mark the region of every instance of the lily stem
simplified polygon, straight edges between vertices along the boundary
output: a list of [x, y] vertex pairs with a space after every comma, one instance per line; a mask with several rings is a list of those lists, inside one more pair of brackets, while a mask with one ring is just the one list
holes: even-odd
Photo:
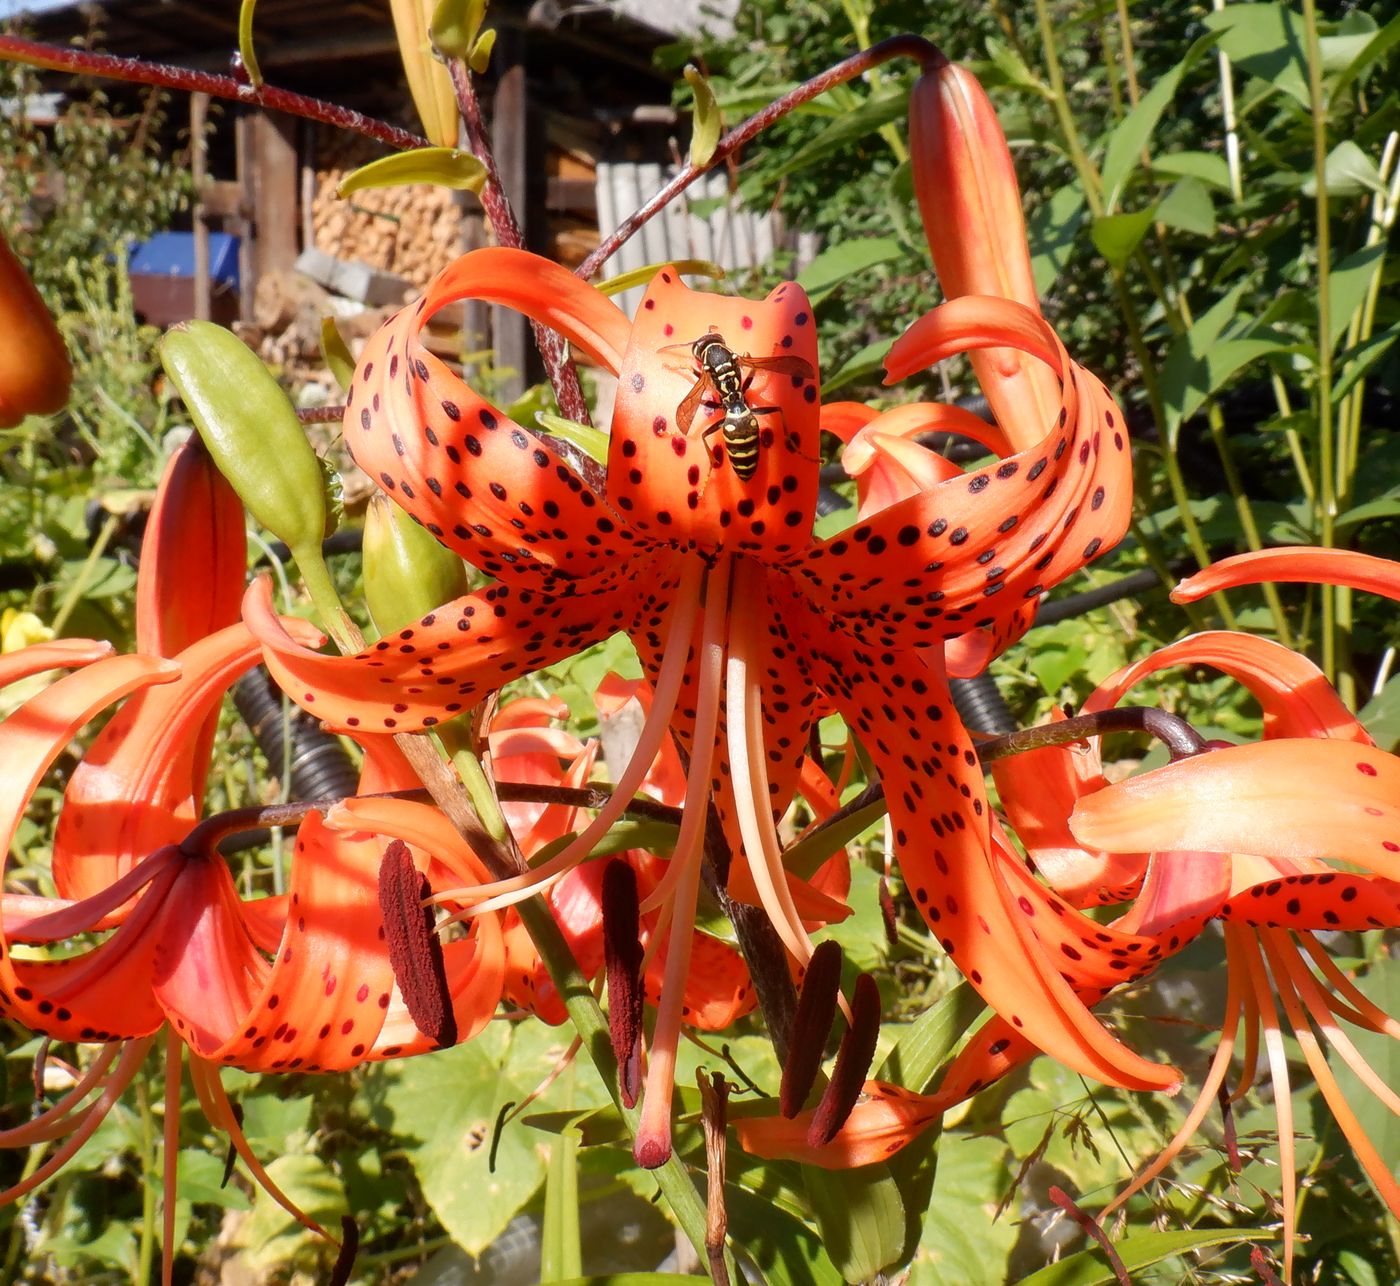
[[701, 166], [688, 164], [605, 239], [574, 271], [584, 281], [596, 275], [611, 256], [651, 219], [702, 176], [788, 113], [837, 85], [844, 84], [898, 57], [915, 58], [925, 72], [944, 66], [948, 60], [938, 47], [923, 37], [906, 32], [871, 45], [788, 92], [722, 136], [710, 158]]
[[200, 92], [246, 104], [251, 104], [358, 133], [400, 151], [427, 146], [426, 138], [336, 104], [265, 84], [255, 87], [247, 81], [172, 65], [72, 48], [48, 45], [9, 35], [0, 36], [0, 58], [46, 69], [156, 86], [193, 93]]
[[[461, 58], [448, 59], [448, 66], [470, 149], [484, 167], [486, 175], [480, 199], [498, 244], [509, 248], [524, 249], [524, 239], [509, 198], [505, 191], [469, 68]], [[564, 418], [592, 427], [575, 364], [568, 356], [567, 345], [561, 335], [531, 318], [531, 329], [561, 414]]]

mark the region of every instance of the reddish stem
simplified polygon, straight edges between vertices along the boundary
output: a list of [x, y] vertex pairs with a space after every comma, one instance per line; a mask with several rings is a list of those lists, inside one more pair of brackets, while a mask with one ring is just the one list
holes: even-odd
[[594, 276], [608, 259], [647, 222], [700, 177], [786, 114], [837, 85], [845, 83], [894, 58], [909, 57], [916, 59], [925, 72], [944, 66], [949, 61], [939, 48], [921, 36], [905, 33], [882, 41], [846, 59], [787, 93], [721, 137], [712, 156], [703, 166], [688, 165], [603, 241], [576, 269], [577, 275], [586, 280]]
[[329, 102], [265, 84], [258, 88], [234, 78], [171, 65], [72, 48], [47, 45], [14, 36], [0, 36], [0, 58], [48, 69], [200, 93], [264, 107], [359, 133], [400, 151], [427, 146], [427, 140], [409, 131]]
[[[523, 236], [503, 185], [470, 71], [461, 59], [449, 59], [448, 65], [471, 151], [484, 166], [487, 175], [480, 196], [481, 203], [499, 245], [523, 250]], [[576, 368], [568, 355], [563, 336], [530, 318], [531, 329], [562, 416], [587, 426], [591, 423]]]

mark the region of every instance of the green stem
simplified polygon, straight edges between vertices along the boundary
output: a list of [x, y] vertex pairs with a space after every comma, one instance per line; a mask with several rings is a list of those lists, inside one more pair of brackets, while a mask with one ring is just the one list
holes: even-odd
[[69, 617], [83, 596], [91, 581], [97, 564], [115, 532], [120, 520], [117, 515], [111, 514], [106, 519], [83, 564], [50, 624], [55, 634], [60, 634]]
[[[162, 1177], [156, 1170], [154, 1117], [150, 1107], [148, 1079], [144, 1070], [136, 1079], [136, 1100], [141, 1126], [140, 1158], [142, 1181], [142, 1214], [135, 1282], [146, 1283], [150, 1281], [156, 1243], [156, 1196], [162, 1185]], [[166, 1200], [174, 1200], [174, 1194], [166, 1194]]]
[[[1327, 135], [1327, 105], [1323, 95], [1322, 68], [1315, 0], [1302, 0], [1308, 70], [1309, 103], [1312, 132], [1315, 191], [1317, 275], [1316, 296], [1317, 326], [1317, 362], [1315, 386], [1318, 452], [1317, 474], [1320, 485], [1318, 527], [1322, 546], [1335, 547], [1335, 522], [1337, 514], [1337, 480], [1332, 405], [1333, 359], [1331, 337], [1330, 265], [1331, 253], [1329, 198], [1326, 177]], [[1339, 641], [1338, 600], [1330, 586], [1322, 586], [1322, 668], [1330, 681], [1339, 682]]]
[[[1226, 479], [1246, 542], [1251, 551], [1261, 550], [1263, 544], [1251, 502], [1230, 448], [1223, 418], [1217, 403], [1212, 401], [1208, 405], [1207, 416], [1210, 432], [1225, 473]], [[1283, 605], [1275, 584], [1266, 581], [1261, 587], [1267, 604], [1273, 617], [1278, 641], [1286, 647], [1292, 648], [1293, 642]]]
[[[561, 999], [585, 1051], [591, 1059], [633, 1138], [640, 1122], [640, 1110], [622, 1104], [616, 1061], [613, 1055], [606, 1017], [544, 900], [534, 897], [516, 908]], [[696, 1250], [702, 1262], [706, 1262], [706, 1207], [681, 1159], [674, 1152], [666, 1163], [652, 1172], [676, 1220]], [[731, 1278], [738, 1280], [737, 1271], [731, 1264]]]
[[292, 556], [296, 562], [309, 595], [326, 629], [342, 653], [349, 655], [360, 651], [363, 646], [363, 639], [358, 629], [345, 611], [318, 544], [311, 548], [292, 550]]

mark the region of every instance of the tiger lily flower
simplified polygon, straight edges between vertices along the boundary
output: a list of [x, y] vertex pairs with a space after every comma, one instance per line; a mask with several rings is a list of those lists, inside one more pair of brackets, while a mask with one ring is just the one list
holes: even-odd
[[[536, 891], [583, 859], [638, 787], [668, 734], [689, 758], [665, 980], [636, 1156], [652, 1166], [669, 1155], [668, 1054], [678, 1031], [707, 805], [713, 799], [734, 852], [730, 893], [762, 904], [799, 965], [812, 953], [800, 897], [785, 873], [775, 823], [794, 796], [813, 719], [835, 708], [865, 743], [884, 780], [904, 879], [944, 947], [993, 1006], [1069, 1064], [1110, 1083], [1157, 1087], [1175, 1083], [1176, 1072], [1138, 1057], [1093, 1019], [1023, 923], [1026, 914], [997, 871], [979, 761], [948, 700], [944, 645], [972, 631], [990, 631], [988, 653], [1020, 628], [1025, 606], [1120, 538], [1128, 518], [1131, 466], [1122, 418], [1100, 382], [1072, 362], [1039, 312], [1013, 297], [960, 294], [915, 323], [892, 348], [886, 369], [895, 380], [959, 352], [1009, 354], [1054, 396], [1045, 408], [1013, 410], [1001, 424], [1008, 450], [992, 466], [930, 481], [825, 541], [812, 537], [822, 418], [812, 306], [792, 282], [758, 302], [690, 291], [669, 268], [658, 272], [631, 322], [607, 297], [554, 264], [520, 251], [492, 247], [461, 257], [368, 343], [346, 402], [345, 437], [359, 465], [436, 537], [496, 580], [356, 656], [326, 657], [297, 644], [275, 621], [266, 584], [252, 586], [243, 610], [281, 687], [331, 727], [383, 732], [426, 728], [464, 712], [495, 688], [625, 630], [656, 693], [650, 717], [610, 804], [556, 857], [532, 875], [475, 891], [485, 907]], [[604, 488], [598, 491], [541, 435], [511, 421], [428, 352], [419, 335], [434, 312], [466, 298], [513, 308], [561, 333], [583, 356], [618, 378]], [[753, 377], [748, 406], [762, 406], [755, 455], [737, 467], [727, 444], [697, 436], [714, 415], [678, 422], [706, 375], [685, 353], [700, 337], [718, 335]], [[944, 234], [984, 242], [985, 224]]]
[[[58, 898], [7, 892], [0, 901], [0, 1013], [55, 1039], [104, 1046], [77, 1087], [33, 1121], [0, 1134], [0, 1147], [63, 1141], [34, 1174], [0, 1195], [0, 1202], [16, 1199], [53, 1174], [81, 1148], [133, 1077], [167, 1022], [167, 1084], [178, 1086], [186, 1048], [194, 1085], [211, 1123], [226, 1132], [256, 1179], [298, 1220], [320, 1232], [276, 1187], [249, 1149], [217, 1076], [222, 1064], [254, 1070], [334, 1070], [436, 1047], [410, 1019], [386, 950], [377, 875], [384, 845], [371, 835], [330, 833], [313, 812], [299, 829], [287, 896], [244, 902], [212, 844], [194, 841], [214, 715], [228, 685], [259, 658], [260, 648], [236, 616], [244, 574], [242, 512], [227, 505], [222, 482], [188, 446], [167, 470], [148, 528], [138, 587], [138, 640], [152, 652], [117, 657], [106, 644], [69, 640], [35, 645], [7, 656], [0, 674], [8, 681], [59, 666], [76, 670], [28, 698], [0, 726], [0, 828], [7, 852], [35, 787], [81, 727], [104, 708], [126, 698], [68, 782], [53, 850], [52, 867]], [[481, 1029], [496, 1007], [505, 964], [499, 926], [489, 917], [445, 950], [447, 982], [462, 1039]], [[388, 739], [367, 738], [363, 789], [398, 789], [417, 781]], [[174, 1169], [167, 1173], [164, 1280], [171, 1276]], [[53, 958], [41, 950], [92, 932], [107, 934], [94, 945]], [[172, 577], [184, 558], [194, 560], [201, 574], [166, 580], [162, 593], [149, 590], [153, 576]], [[169, 1110], [166, 1156], [178, 1156], [179, 1112]], [[309, 645], [321, 637], [303, 622], [287, 621], [286, 628]], [[438, 874], [443, 879], [485, 875], [458, 869]], [[217, 557], [204, 541], [229, 542]], [[220, 615], [234, 615], [235, 623], [216, 629]], [[180, 603], [166, 602], [173, 584]]]

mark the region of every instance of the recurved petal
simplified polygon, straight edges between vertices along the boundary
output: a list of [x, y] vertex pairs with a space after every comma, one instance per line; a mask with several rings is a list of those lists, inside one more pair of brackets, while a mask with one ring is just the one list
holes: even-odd
[[732, 1124], [741, 1146], [749, 1154], [771, 1160], [794, 1160], [828, 1169], [848, 1169], [884, 1161], [940, 1119], [948, 1104], [943, 1095], [924, 1096], [885, 1082], [870, 1080], [863, 1085], [860, 1099], [830, 1142], [816, 1147], [807, 1141], [807, 1134], [817, 1109], [811, 1108], [788, 1120], [778, 1115], [735, 1119]]
[[1084, 705], [1085, 714], [1114, 707], [1130, 689], [1148, 675], [1178, 665], [1208, 665], [1230, 675], [1246, 687], [1262, 707], [1265, 738], [1322, 737], [1372, 744], [1369, 736], [1320, 671], [1308, 658], [1269, 639], [1237, 632], [1214, 631], [1197, 634], [1157, 650], [1113, 675], [1099, 686]]
[[1279, 581], [1344, 585], [1400, 600], [1400, 562], [1347, 550], [1300, 546], [1269, 549], [1242, 554], [1220, 561], [1184, 580], [1172, 593], [1173, 602], [1192, 602], [1221, 590], [1243, 585]]
[[930, 661], [921, 671], [906, 661], [892, 671], [871, 653], [852, 645], [845, 654], [829, 657], [828, 683], [840, 709], [875, 761], [889, 805], [897, 859], [909, 892], [940, 944], [988, 1002], [1030, 1040], [1064, 1064], [1108, 1083], [1137, 1088], [1167, 1088], [1180, 1082], [1174, 1069], [1146, 1060], [1122, 1044], [1091, 1015], [1062, 973], [1067, 957], [1051, 951], [1037, 936], [1053, 917], [1050, 909], [1009, 886], [991, 841], [989, 813], [978, 755], [954, 711], [943, 672]]
[[1260, 883], [1235, 893], [1220, 909], [1221, 918], [1259, 927], [1294, 929], [1330, 929], [1354, 931], [1400, 927], [1400, 882], [1337, 871], [1288, 876]]
[[549, 325], [610, 371], [617, 371], [629, 329], [625, 316], [610, 300], [563, 268], [526, 252], [497, 247], [469, 252], [437, 277], [422, 300], [392, 317], [368, 343], [347, 396], [344, 436], [357, 463], [440, 541], [495, 577], [506, 579], [536, 578], [553, 571], [580, 577], [628, 552], [626, 523], [581, 481], [548, 444], [476, 393], [420, 342], [421, 329], [439, 308], [469, 297], [509, 306]]
[[[653, 280], [637, 314], [619, 382], [613, 418], [608, 471], [609, 498], [636, 529], [666, 542], [694, 540], [701, 548], [725, 547], [782, 556], [806, 545], [815, 511], [819, 448], [819, 396], [815, 326], [807, 296], [794, 282], [780, 285], [762, 302], [688, 290], [672, 269], [663, 269]], [[764, 364], [782, 363], [783, 370], [740, 363], [742, 379], [754, 378], [745, 396], [750, 407], [776, 408], [760, 413], [755, 473], [748, 480], [738, 477], [719, 433], [705, 445], [700, 434], [720, 420], [719, 411], [698, 406], [689, 424], [677, 423], [683, 405], [702, 377], [689, 345], [707, 333], [718, 333], [736, 356]]]
[[108, 641], [73, 638], [32, 644], [0, 656], [0, 689], [25, 678], [53, 669], [79, 668], [113, 655], [115, 649]]
[[995, 343], [1015, 347], [1048, 364], [1063, 384], [1059, 414], [1036, 445], [989, 467], [955, 477], [895, 505], [814, 548], [791, 566], [815, 603], [872, 646], [903, 647], [953, 638], [973, 628], [986, 628], [1035, 600], [1047, 589], [1117, 542], [1126, 528], [1131, 501], [1131, 459], [1119, 412], [1099, 380], [1070, 361], [1047, 324], [1032, 312], [1010, 301], [967, 296], [944, 305], [913, 325], [890, 353], [894, 371], [910, 371], [933, 359]]
[[1394, 756], [1353, 742], [1316, 738], [1294, 738], [1221, 748], [1133, 777], [1081, 800], [1071, 818], [1071, 829], [1079, 842], [1117, 851], [1180, 850], [1253, 854], [1270, 859], [1344, 859], [1391, 880], [1400, 879], [1400, 763]]
[[268, 671], [293, 700], [332, 727], [380, 733], [414, 731], [455, 716], [504, 683], [557, 661], [632, 625], [653, 594], [666, 594], [666, 576], [649, 558], [641, 557], [582, 581], [557, 586], [558, 594], [498, 583], [457, 600], [354, 656], [334, 657], [312, 651], [293, 638], [272, 610], [270, 585], [265, 578], [252, 582], [244, 601], [245, 620], [263, 645]]
[[[140, 694], [118, 711], [94, 741], [68, 782], [55, 834], [53, 857], [54, 883], [61, 897], [80, 900], [96, 894], [158, 847], [181, 840], [200, 812], [208, 758], [205, 731], [230, 685], [259, 659], [259, 645], [241, 622], [195, 642], [177, 658], [180, 668], [179, 680]], [[320, 637], [306, 622], [290, 619], [282, 623], [289, 637], [309, 642]]]

